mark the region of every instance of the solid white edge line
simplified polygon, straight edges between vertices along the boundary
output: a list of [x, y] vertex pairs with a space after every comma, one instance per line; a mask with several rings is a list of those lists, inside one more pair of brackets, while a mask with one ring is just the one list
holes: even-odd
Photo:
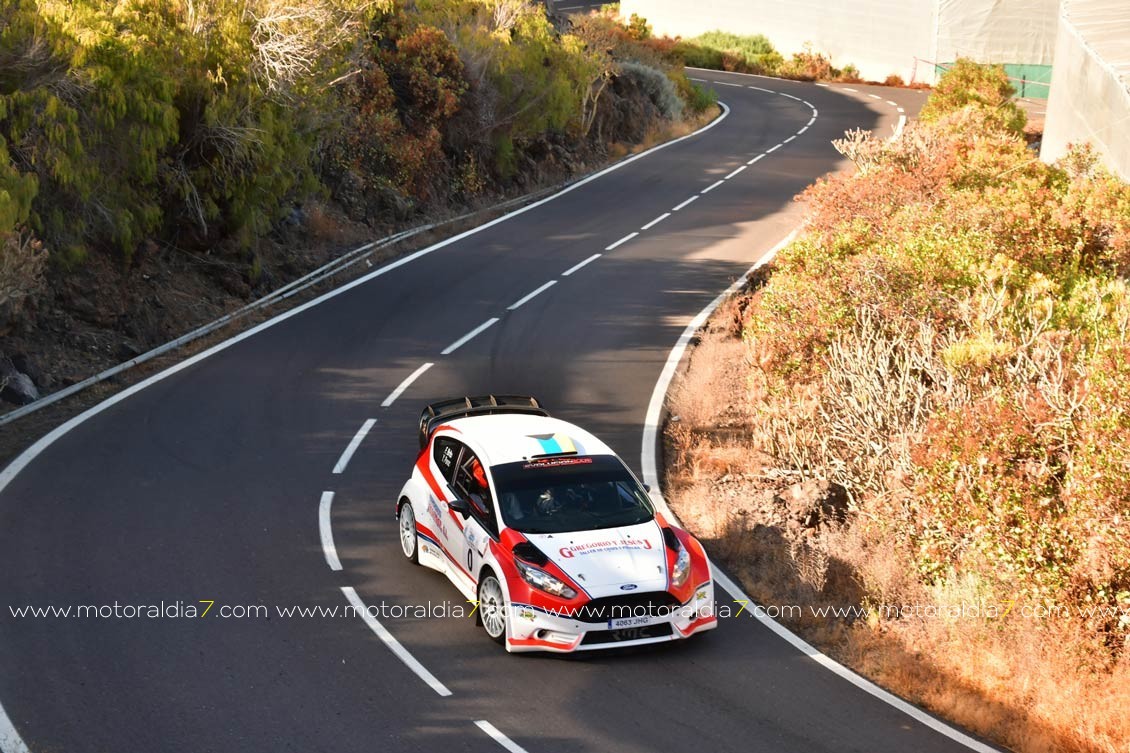
[[779, 143], [774, 146], [766, 150], [766, 154], [769, 154], [779, 149], [784, 145], [780, 143]]
[[365, 421], [346, 447], [332, 471], [335, 475], [343, 473], [353, 455], [356, 451], [365, 437], [376, 422], [376, 419], [370, 418]]
[[331, 491], [324, 491], [321, 496], [318, 513], [320, 541], [326, 561], [331, 570], [338, 571], [343, 569], [337, 554], [333, 539], [331, 521], [331, 507], [335, 494]]
[[551, 280], [540, 286], [506, 308], [509, 311], [514, 311], [538, 295], [556, 284], [557, 280]]
[[650, 229], [662, 221], [671, 216], [671, 212], [666, 212], [656, 218], [650, 222], [641, 227], [641, 230], [646, 230]]
[[724, 183], [724, 180], [719, 180], [707, 188], [706, 188], [701, 191], [700, 190], [700, 194], [704, 194], [708, 193]]
[[[211, 356], [305, 311], [378, 277], [440, 249], [555, 200], [633, 162], [701, 134], [719, 125], [732, 111], [724, 102], [719, 102], [722, 113], [705, 126], [691, 133], [656, 146], [622, 160], [568, 186], [556, 193], [389, 263], [361, 277], [240, 333], [165, 369], [109, 397], [58, 426], [35, 442], [7, 465], [0, 474], [0, 494], [19, 473], [57, 440], [92, 417], [148, 387]], [[0, 702], [0, 753], [31, 753], [15, 729]]]
[[408, 388], [417, 379], [425, 372], [435, 364], [431, 362], [427, 362], [418, 368], [402, 381], [385, 400], [381, 402], [381, 407], [386, 408], [391, 406]]
[[752, 165], [757, 162], [764, 158], [767, 154], [763, 153], [756, 156], [747, 162], [747, 165]]
[[30, 749], [25, 744], [7, 715], [2, 706], [0, 706], [0, 750], [4, 753], [30, 753]]
[[[52, 444], [77, 426], [140, 391], [215, 354], [322, 303], [420, 258], [555, 200], [638, 160], [679, 143], [702, 134], [720, 124], [732, 112], [727, 104], [719, 102], [722, 111], [721, 115], [694, 132], [661, 144], [622, 160], [576, 182], [549, 196], [391, 262], [359, 278], [334, 289], [289, 311], [283, 312], [252, 328], [231, 337], [193, 356], [171, 366], [111, 396], [57, 427], [21, 453], [0, 472], [0, 493], [32, 461]], [[11, 752], [0, 747], [4, 753]]]
[[639, 235], [639, 232], [632, 232], [610, 245], [611, 246], [606, 247], [605, 251], [611, 251], [615, 249], [621, 245], [633, 239]]
[[742, 165], [726, 176], [726, 181], [736, 176], [742, 172], [747, 169], [747, 165]]
[[445, 697], [452, 695], [451, 691], [424, 667], [369, 611], [367, 606], [361, 599], [353, 588], [349, 586], [342, 586], [341, 591], [365, 623], [380, 639], [390, 651], [439, 695]]
[[[752, 273], [772, 260], [779, 251], [795, 239], [798, 233], [795, 229], [761, 258], [743, 275], [702, 309], [684, 329], [669, 354], [652, 393], [645, 419], [642, 438], [641, 463], [644, 483], [650, 487], [649, 495], [657, 509], [670, 521], [678, 525], [678, 519], [668, 506], [660, 490], [656, 451], [659, 428], [666, 396], [686, 349], [698, 331], [720, 304], [744, 286]], [[937, 719], [825, 655], [784, 626], [766, 615], [763, 610], [754, 610], [750, 613], [765, 626], [815, 662], [867, 693], [942, 735], [978, 753], [1000, 753], [996, 749], [984, 744], [961, 731]], [[711, 562], [713, 579], [733, 596], [752, 604], [756, 603], [731, 579]]]
[[602, 256], [602, 253], [596, 253], [575, 265], [562, 273], [562, 277], [568, 277]]
[[441, 355], [449, 355], [464, 345], [478, 335], [499, 321], [499, 317], [492, 317], [481, 324], [463, 336], [441, 351]]
[[696, 194], [672, 208], [672, 212], [681, 210], [690, 204], [698, 199], [700, 195]]
[[511, 753], [529, 753], [526, 749], [519, 745], [502, 733], [493, 725], [489, 722], [485, 720], [478, 720], [473, 723], [502, 747]]

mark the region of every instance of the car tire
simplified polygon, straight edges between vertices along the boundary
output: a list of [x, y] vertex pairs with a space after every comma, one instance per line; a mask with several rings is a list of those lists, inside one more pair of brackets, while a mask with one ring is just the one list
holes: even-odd
[[478, 591], [478, 598], [479, 620], [488, 636], [493, 640], [501, 645], [505, 644], [508, 628], [507, 614], [508, 610], [503, 590], [500, 582], [493, 572], [486, 571], [480, 581]]
[[402, 551], [406, 559], [415, 564], [419, 564], [418, 537], [416, 531], [416, 525], [413, 507], [410, 501], [405, 500], [401, 503], [398, 513], [398, 530]]

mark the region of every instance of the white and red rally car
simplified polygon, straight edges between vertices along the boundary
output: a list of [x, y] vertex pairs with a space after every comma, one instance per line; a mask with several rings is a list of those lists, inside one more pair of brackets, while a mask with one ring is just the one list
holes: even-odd
[[468, 600], [477, 603], [477, 616], [488, 635], [512, 652], [540, 650], [563, 652], [677, 640], [717, 626], [711, 566], [698, 540], [668, 523], [653, 507], [642, 485], [608, 446], [581, 428], [553, 418], [532, 397], [483, 395], [429, 404], [420, 418], [421, 453], [396, 505], [402, 551], [409, 560], [445, 573]]

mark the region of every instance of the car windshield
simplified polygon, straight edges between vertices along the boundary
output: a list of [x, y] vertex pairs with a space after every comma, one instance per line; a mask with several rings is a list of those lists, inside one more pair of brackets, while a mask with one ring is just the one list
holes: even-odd
[[648, 496], [620, 460], [612, 455], [599, 456], [562, 456], [496, 465], [492, 469], [500, 510], [506, 525], [517, 531], [533, 534], [558, 533], [634, 525], [653, 520], [654, 514]]

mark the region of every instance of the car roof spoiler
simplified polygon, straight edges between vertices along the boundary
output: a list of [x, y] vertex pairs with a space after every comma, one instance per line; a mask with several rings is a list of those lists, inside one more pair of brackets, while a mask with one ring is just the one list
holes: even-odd
[[436, 426], [448, 420], [477, 415], [491, 415], [512, 413], [545, 416], [550, 415], [534, 396], [512, 395], [480, 395], [447, 399], [428, 404], [421, 413], [419, 424], [419, 439], [421, 450], [426, 446], [428, 438]]

